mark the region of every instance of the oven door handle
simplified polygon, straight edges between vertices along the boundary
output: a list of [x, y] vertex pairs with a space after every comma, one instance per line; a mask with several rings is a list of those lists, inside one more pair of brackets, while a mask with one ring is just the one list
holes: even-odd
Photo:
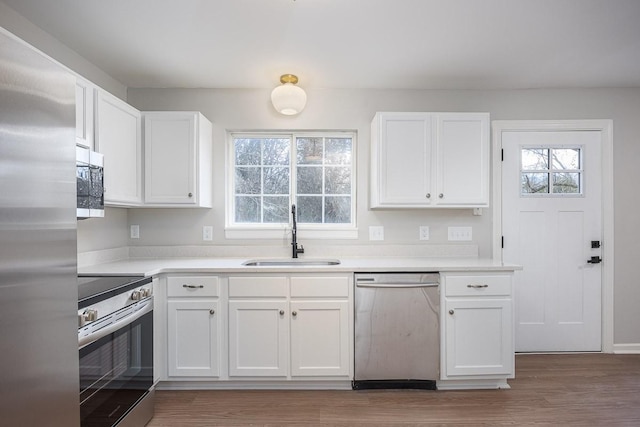
[[133, 322], [148, 313], [153, 312], [153, 298], [149, 298], [142, 307], [135, 312], [128, 316], [124, 317], [117, 321], [97, 331], [86, 336], [80, 337], [78, 338], [79, 350], [106, 336]]

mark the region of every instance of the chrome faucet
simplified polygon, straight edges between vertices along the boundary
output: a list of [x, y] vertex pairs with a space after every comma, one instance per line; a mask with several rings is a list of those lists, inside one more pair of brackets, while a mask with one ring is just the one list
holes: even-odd
[[304, 253], [304, 248], [301, 244], [298, 248], [297, 237], [297, 232], [296, 211], [296, 207], [293, 203], [291, 208], [292, 220], [292, 243], [291, 241], [292, 249], [292, 258], [298, 258], [298, 254]]

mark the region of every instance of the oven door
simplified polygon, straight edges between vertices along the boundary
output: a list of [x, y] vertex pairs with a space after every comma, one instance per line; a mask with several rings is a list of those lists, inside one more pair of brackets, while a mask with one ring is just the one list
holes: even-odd
[[118, 423], [151, 389], [153, 382], [153, 303], [132, 315], [118, 319], [95, 334], [96, 338], [83, 342], [79, 350], [80, 380], [80, 409], [82, 426], [112, 426]]

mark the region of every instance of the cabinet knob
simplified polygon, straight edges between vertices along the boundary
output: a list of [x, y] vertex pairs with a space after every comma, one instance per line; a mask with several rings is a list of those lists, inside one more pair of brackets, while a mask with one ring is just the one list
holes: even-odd
[[211, 309], [209, 311], [211, 315], [214, 315], [215, 314], [215, 310]]
[[454, 314], [454, 310], [452, 308], [450, 311], [449, 309], [449, 314], [452, 315]]
[[444, 197], [443, 193], [441, 193], [437, 196], [441, 199]]
[[280, 310], [279, 313], [280, 315], [284, 315], [285, 314], [284, 310]]
[[427, 199], [430, 199], [431, 195], [430, 193], [427, 193], [426, 196]]
[[292, 312], [292, 316], [295, 316], [293, 317], [297, 316], [297, 312], [295, 311], [294, 311]]
[[193, 195], [190, 191], [190, 193], [188, 193], [188, 197], [190, 198], [194, 196]]

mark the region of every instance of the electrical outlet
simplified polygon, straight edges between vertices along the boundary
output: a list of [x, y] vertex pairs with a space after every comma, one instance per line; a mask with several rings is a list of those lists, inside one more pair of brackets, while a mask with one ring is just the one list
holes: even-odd
[[139, 225], [131, 225], [130, 228], [130, 238], [133, 239], [139, 239], [140, 235], [140, 229]]
[[384, 240], [384, 227], [382, 226], [369, 226], [369, 240], [374, 241], [380, 241]]
[[429, 226], [419, 226], [419, 240], [429, 240], [430, 236], [429, 231]]
[[202, 235], [203, 242], [204, 241], [212, 241], [213, 239], [213, 227], [211, 226], [203, 226]]
[[448, 241], [472, 241], [472, 227], [448, 227]]

